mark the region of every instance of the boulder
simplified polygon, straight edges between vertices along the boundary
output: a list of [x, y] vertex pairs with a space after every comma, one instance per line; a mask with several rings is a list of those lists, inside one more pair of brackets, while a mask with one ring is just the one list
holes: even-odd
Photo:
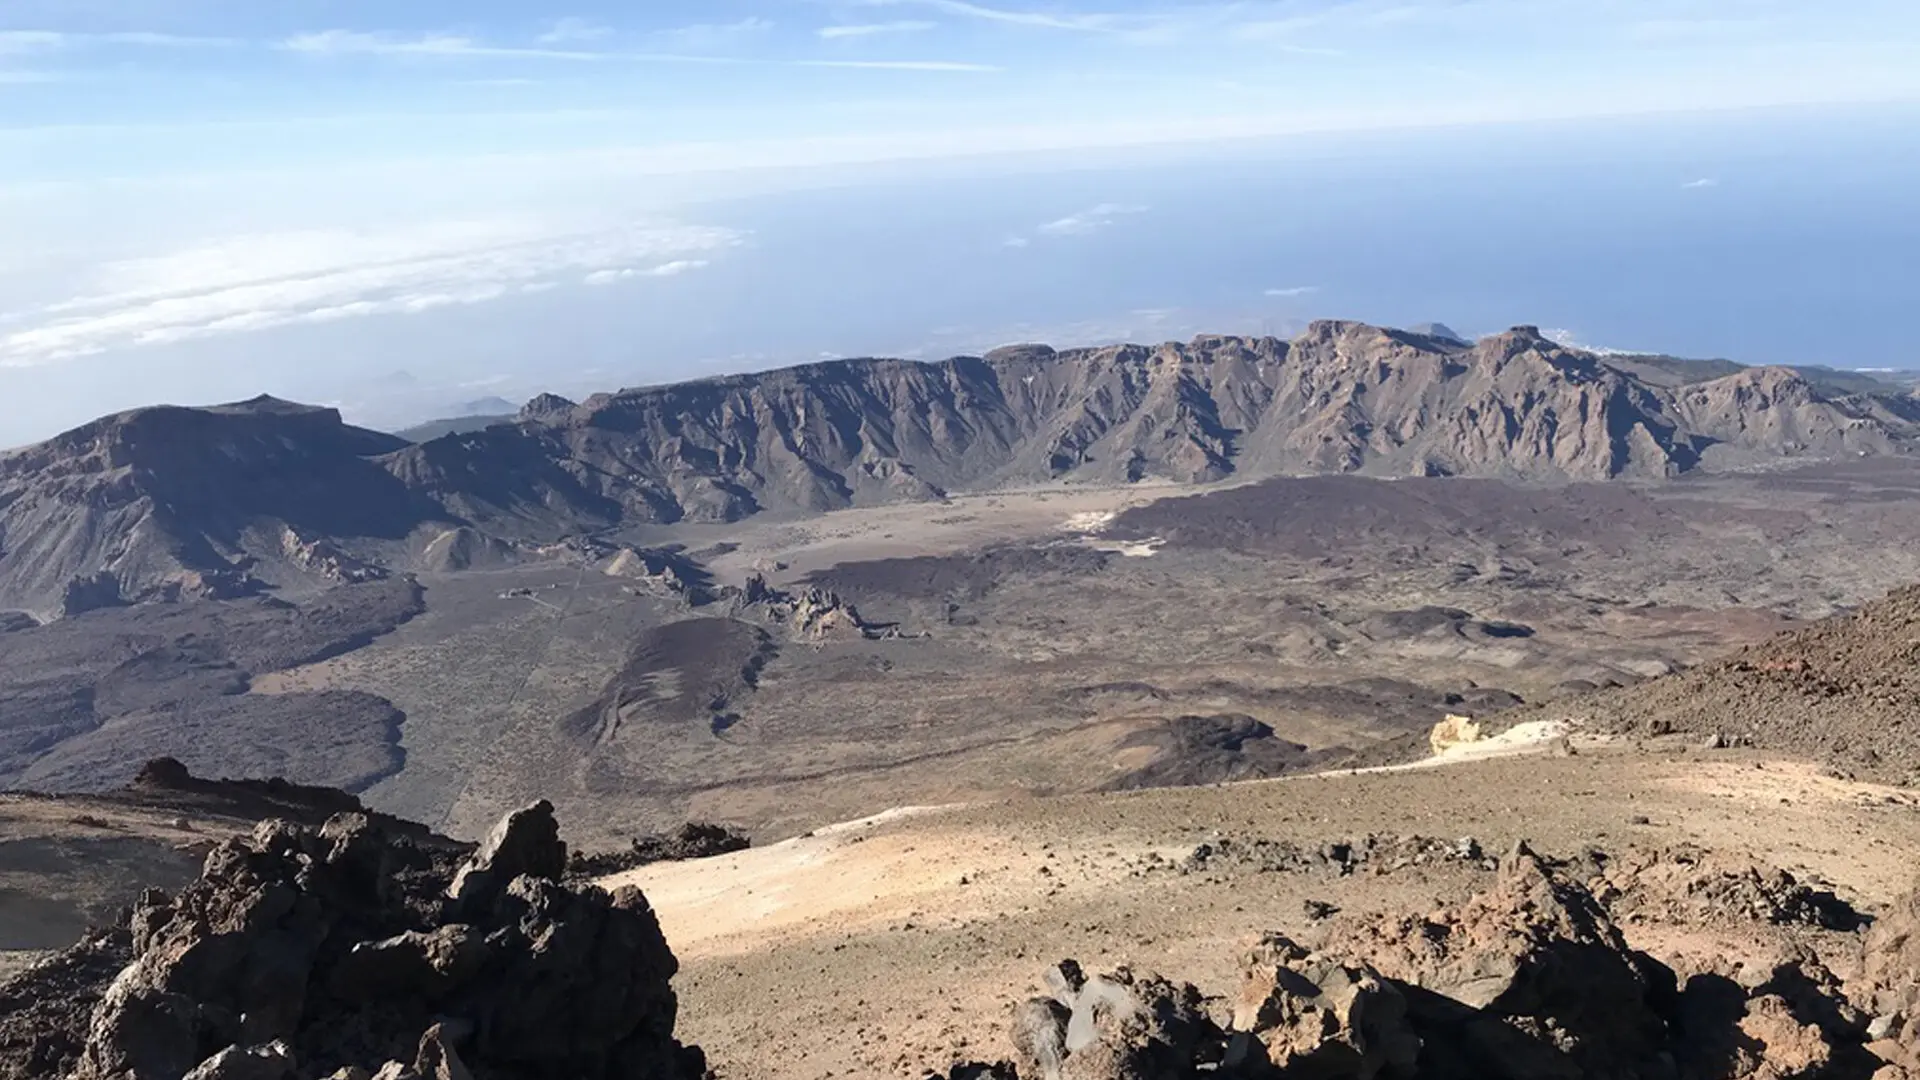
[[1067, 1025], [1071, 1018], [1071, 1010], [1053, 998], [1033, 998], [1015, 1007], [1011, 1027], [1011, 1034], [1015, 1052], [1014, 1065], [1022, 1076], [1053, 1080], [1060, 1080], [1066, 1056], [1065, 1042]]
[[1484, 737], [1484, 729], [1476, 720], [1469, 716], [1449, 714], [1431, 730], [1429, 738], [1431, 752], [1435, 755], [1440, 755], [1455, 747], [1481, 741]]
[[1194, 1075], [1197, 1064], [1220, 1061], [1224, 1054], [1224, 1035], [1206, 1014], [1200, 992], [1190, 984], [1175, 984], [1157, 976], [1125, 970], [1085, 978], [1077, 964], [1068, 960], [1047, 972], [1051, 998], [1034, 998], [1015, 1009], [1012, 1032], [1020, 1075], [1033, 1080], [1178, 1080]]
[[560, 838], [552, 803], [542, 800], [505, 816], [491, 831], [477, 852], [459, 869], [447, 893], [457, 909], [490, 902], [512, 880], [523, 875], [559, 881], [567, 869], [567, 848]]
[[1279, 1068], [1286, 1077], [1366, 1080], [1412, 1075], [1422, 1044], [1407, 1020], [1407, 1003], [1401, 992], [1368, 967], [1352, 967], [1330, 957], [1314, 954], [1282, 935], [1268, 935], [1245, 958], [1243, 983], [1234, 1002], [1233, 1033], [1225, 1061], [1230, 1069], [1246, 1070], [1263, 1061]]

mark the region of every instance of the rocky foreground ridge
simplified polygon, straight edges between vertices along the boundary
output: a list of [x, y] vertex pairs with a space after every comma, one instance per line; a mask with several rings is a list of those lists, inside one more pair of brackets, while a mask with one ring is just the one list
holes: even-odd
[[[1311, 929], [1296, 937], [1270, 933], [1246, 950], [1238, 984], [1207, 991], [1140, 970], [1089, 973], [1070, 960], [1044, 971], [1045, 993], [1013, 1007], [1005, 1060], [945, 1067], [949, 1080], [1186, 1080], [1190, 1078], [1732, 1080], [1912, 1080], [1920, 1071], [1920, 892], [1871, 920], [1816, 881], [1687, 848], [1552, 860], [1522, 845], [1498, 857], [1464, 841], [1343, 845], [1318, 856], [1347, 866], [1457, 859], [1495, 868], [1490, 886], [1462, 901], [1415, 914], [1342, 914], [1334, 905], [1309, 902]], [[517, 1080], [552, 1077], [693, 1079], [712, 1075], [700, 1050], [676, 1042], [675, 959], [644, 896], [632, 888], [609, 892], [572, 878], [551, 806], [541, 802], [507, 816], [475, 851], [421, 843], [362, 814], [342, 813], [315, 827], [274, 820], [212, 848], [199, 879], [172, 895], [150, 889], [120, 921], [0, 987], [0, 1077], [92, 1080]], [[1666, 963], [1631, 946], [1622, 927], [1647, 917], [1688, 922], [1741, 940], [1742, 925], [1799, 928], [1757, 949], [1706, 950]]]
[[[1761, 960], [1716, 959], [1677, 970], [1629, 946], [1608, 907], [1623, 883], [1644, 902], [1662, 888], [1638, 878], [1649, 866], [1584, 882], [1575, 867], [1541, 857], [1522, 845], [1503, 859], [1495, 886], [1459, 904], [1420, 915], [1335, 919], [1312, 946], [1275, 933], [1256, 943], [1243, 959], [1241, 983], [1218, 994], [1129, 968], [1091, 976], [1070, 959], [1044, 972], [1048, 993], [1017, 1006], [1010, 1022], [1011, 1061], [955, 1065], [947, 1076], [1029, 1080], [1184, 1080], [1201, 1076], [1333, 1080], [1533, 1080], [1543, 1077], [1698, 1080], [1837, 1078], [1903, 1080], [1920, 1075], [1920, 913], [1911, 898], [1867, 934], [1854, 978], [1843, 981], [1813, 950], [1789, 948]], [[1694, 864], [1685, 882], [1667, 882], [1666, 901], [1724, 904], [1718, 915], [1829, 924], [1850, 915], [1843, 905], [1784, 877], [1718, 872]], [[1759, 905], [1745, 913], [1728, 902], [1738, 898]]]
[[1186, 343], [1066, 350], [1027, 345], [949, 361], [849, 360], [593, 396], [580, 404], [543, 394], [509, 423], [417, 444], [346, 426], [336, 412], [266, 399], [209, 409], [149, 408], [110, 417], [0, 458], [0, 606], [46, 614], [170, 596], [229, 596], [301, 581], [350, 582], [404, 569], [455, 569], [518, 557], [551, 542], [639, 523], [734, 520], [764, 511], [806, 512], [1034, 483], [1196, 482], [1308, 472], [1578, 479], [1645, 478], [1791, 459], [1906, 453], [1920, 445], [1920, 399], [1900, 391], [1847, 393], [1786, 368], [1741, 369], [1703, 382], [1655, 378], [1626, 361], [1566, 348], [1527, 326], [1474, 343], [1347, 322], [1319, 322], [1295, 340], [1209, 336]]

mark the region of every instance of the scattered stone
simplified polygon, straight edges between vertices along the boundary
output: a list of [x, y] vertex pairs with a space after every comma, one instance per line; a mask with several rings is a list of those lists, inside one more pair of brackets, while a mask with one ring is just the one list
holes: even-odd
[[245, 1049], [235, 1046], [222, 1051], [188, 1072], [182, 1080], [288, 1080], [295, 1072], [295, 1063], [291, 1050], [284, 1041], [277, 1040], [269, 1044]]
[[1308, 846], [1280, 840], [1219, 837], [1197, 846], [1182, 863], [1153, 866], [1189, 874], [1226, 866], [1269, 873], [1329, 872], [1341, 877], [1361, 872], [1386, 873], [1407, 867], [1459, 861], [1483, 870], [1497, 870], [1498, 860], [1487, 857], [1477, 840], [1470, 837], [1448, 841], [1424, 836], [1393, 836], [1369, 834], [1358, 839]]
[[[1695, 926], [1708, 908], [1724, 908], [1721, 919], [1762, 920], [1831, 935], [1858, 921], [1844, 901], [1786, 875], [1676, 847], [1612, 858], [1594, 847], [1567, 863], [1544, 859], [1522, 843], [1502, 860], [1493, 886], [1456, 905], [1414, 916], [1331, 920], [1313, 949], [1280, 934], [1267, 935], [1245, 956], [1237, 992], [1205, 1000], [1196, 988], [1126, 971], [1090, 978], [1070, 960], [1045, 972], [1048, 996], [1018, 1006], [1012, 1031], [1022, 1080], [1577, 1080], [1920, 1080], [1920, 892], [1903, 900], [1868, 935], [1863, 977], [1846, 986], [1824, 963], [1799, 934], [1756, 960], [1710, 951], [1703, 965], [1680, 973], [1628, 947], [1608, 903]], [[1366, 848], [1327, 845], [1318, 855], [1335, 866]], [[1451, 845], [1461, 859], [1480, 857], [1479, 845], [1464, 839]], [[1211, 1019], [1201, 1007], [1210, 1000], [1223, 1006]]]
[[1084, 977], [1078, 965], [1069, 960], [1049, 971], [1047, 980], [1056, 997], [1032, 999], [1016, 1009], [1012, 1032], [1021, 1077], [1053, 1080], [1169, 1080], [1190, 1075], [1197, 1062], [1218, 1064], [1225, 1054], [1225, 1035], [1207, 1014], [1199, 991], [1190, 984], [1175, 984], [1153, 975], [1137, 975], [1125, 967], [1103, 976]]
[[1736, 920], [1850, 932], [1860, 929], [1865, 920], [1824, 881], [1803, 882], [1785, 870], [1760, 865], [1748, 859], [1713, 854], [1689, 845], [1633, 850], [1609, 861], [1591, 887], [1616, 918], [1632, 921], [1654, 920], [1693, 925], [1714, 925]]

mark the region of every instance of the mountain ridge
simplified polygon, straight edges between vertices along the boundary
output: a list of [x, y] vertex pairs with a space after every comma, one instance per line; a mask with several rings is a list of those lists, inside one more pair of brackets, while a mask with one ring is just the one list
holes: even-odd
[[347, 425], [338, 412], [265, 398], [202, 410], [163, 406], [110, 416], [0, 458], [0, 605], [46, 614], [169, 596], [217, 596], [440, 567], [433, 552], [491, 552], [491, 556], [624, 527], [807, 513], [1014, 486], [1202, 482], [1306, 473], [1491, 477], [1545, 482], [1658, 478], [1792, 460], [1910, 453], [1920, 446], [1920, 398], [1895, 393], [1832, 395], [1788, 368], [1749, 368], [1712, 380], [1665, 386], [1524, 326], [1474, 342], [1347, 321], [1317, 321], [1292, 341], [1205, 334], [1189, 342], [1068, 349], [1023, 344], [937, 362], [858, 358], [597, 394], [577, 403], [542, 394], [509, 422], [416, 443]]

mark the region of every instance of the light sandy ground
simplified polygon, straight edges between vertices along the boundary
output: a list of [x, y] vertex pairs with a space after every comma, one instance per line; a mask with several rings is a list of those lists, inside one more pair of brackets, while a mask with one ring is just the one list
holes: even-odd
[[[723, 541], [738, 545], [736, 550], [712, 558], [708, 564], [721, 583], [738, 584], [755, 571], [785, 583], [844, 562], [948, 554], [990, 545], [1074, 534], [1096, 538], [1125, 510], [1167, 498], [1239, 485], [1239, 482], [1201, 486], [1147, 483], [1121, 488], [1046, 488], [955, 495], [944, 504], [914, 504], [851, 508], [796, 522], [750, 521], [721, 526], [680, 525], [672, 528], [670, 537], [697, 550], [704, 543]], [[1129, 544], [1124, 554], [1152, 554], [1151, 547]]]
[[[1312, 846], [1371, 833], [1476, 839], [1495, 852], [1524, 837], [1549, 854], [1691, 842], [1823, 877], [1859, 905], [1881, 905], [1912, 884], [1920, 848], [1920, 800], [1913, 792], [1830, 779], [1810, 766], [1738, 752], [1591, 746], [1571, 756], [1518, 753], [1510, 743], [1450, 768], [1336, 774], [1239, 785], [913, 810], [710, 861], [649, 867], [617, 878], [646, 890], [684, 967], [680, 982], [685, 1036], [705, 1046], [725, 1078], [914, 1075], [956, 1057], [1001, 1057], [1004, 1011], [1031, 990], [1044, 963], [1070, 955], [1095, 966], [1129, 963], [1218, 988], [1228, 985], [1241, 947], [1264, 929], [1311, 934], [1300, 907], [1311, 896], [1353, 911], [1420, 911], [1486, 884], [1479, 871], [1440, 866], [1345, 878], [1218, 865], [1184, 874], [1177, 867], [1202, 841], [1281, 839]], [[1703, 947], [1701, 942], [1663, 940], [1661, 947]]]

